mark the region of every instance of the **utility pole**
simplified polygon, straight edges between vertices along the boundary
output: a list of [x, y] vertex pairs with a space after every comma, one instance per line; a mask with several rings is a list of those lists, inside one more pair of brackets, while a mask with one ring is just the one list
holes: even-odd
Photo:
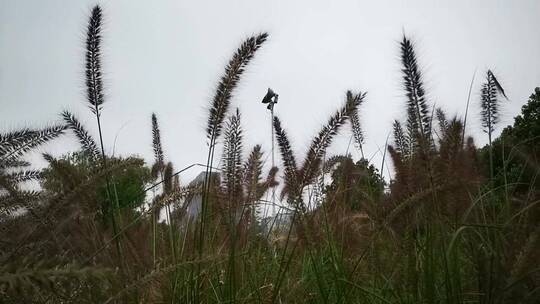
[[[272, 168], [275, 167], [275, 140], [273, 123], [274, 117], [274, 107], [276, 103], [277, 105], [279, 95], [274, 92], [270, 87], [268, 90], [262, 101], [263, 104], [268, 104], [266, 108], [270, 111], [271, 117], [270, 123], [271, 125], [271, 156]], [[275, 206], [276, 205], [275, 200], [275, 187], [272, 187], [272, 213], [274, 216], [276, 215]]]

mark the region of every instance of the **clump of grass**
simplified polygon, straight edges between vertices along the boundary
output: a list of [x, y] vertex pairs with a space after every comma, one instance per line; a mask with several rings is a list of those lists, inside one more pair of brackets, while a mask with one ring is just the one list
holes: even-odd
[[278, 145], [283, 161], [283, 165], [285, 169], [285, 187], [282, 192], [282, 197], [287, 195], [290, 201], [294, 203], [302, 212], [306, 212], [306, 207], [303, 202], [302, 197], [302, 192], [307, 185], [313, 183], [319, 172], [324, 154], [343, 125], [348, 121], [351, 116], [357, 115], [357, 110], [366, 95], [361, 93], [355, 94], [349, 91], [346, 93], [346, 101], [343, 107], [330, 117], [326, 125], [323, 126], [319, 132], [313, 139], [301, 167], [297, 168], [296, 161], [289, 140], [285, 131], [282, 127], [279, 117], [274, 116], [274, 127]]
[[[483, 126], [489, 137], [490, 177], [481, 170], [486, 166], [471, 137], [465, 137], [465, 121], [429, 104], [414, 46], [408, 37], [402, 38], [400, 52], [407, 121], [393, 121], [394, 144], [388, 147], [395, 173], [388, 184], [364, 154], [364, 135], [358, 111], [367, 94], [346, 91], [344, 103], [315, 134], [302, 160], [298, 161], [281, 119], [276, 115], [272, 122], [282, 161], [280, 178], [277, 167], [267, 168], [261, 144], [246, 150], [240, 110], [230, 111], [231, 100], [246, 67], [268, 37], [265, 32], [245, 39], [228, 63], [210, 105], [206, 131], [208, 151], [204, 180], [181, 186], [178, 175], [196, 164], [177, 171], [163, 152], [162, 131], [155, 113], [150, 117], [154, 161], [150, 166], [137, 157], [120, 158], [105, 155], [101, 117], [104, 101], [100, 55], [102, 10], [96, 5], [88, 22], [86, 50], [86, 102], [96, 119], [100, 142], [92, 138], [90, 131], [70, 111], [61, 112], [63, 124], [41, 129], [26, 128], [0, 134], [0, 298], [6, 303], [165, 303], [440, 303], [537, 303], [540, 298], [536, 257], [539, 250], [539, 210], [534, 149], [516, 149], [527, 163], [510, 167], [523, 158], [509, 159], [514, 154], [497, 151], [500, 139], [491, 138], [498, 116], [498, 97], [506, 94], [490, 70], [481, 91]], [[58, 157], [44, 153], [48, 168], [35, 171], [23, 157], [31, 150], [63, 134], [69, 129], [78, 139], [81, 151]], [[326, 155], [329, 147], [347, 123], [362, 157], [357, 161], [350, 155]], [[281, 184], [282, 212], [269, 220], [256, 212], [266, 206], [265, 193]], [[527, 134], [521, 141], [533, 141], [538, 118], [534, 115], [535, 103], [531, 103], [514, 125]], [[220, 169], [213, 168], [215, 150], [219, 142], [223, 143]], [[40, 189], [25, 190], [24, 182], [40, 180]], [[492, 182], [494, 175], [502, 178], [502, 185]], [[515, 136], [511, 128], [504, 136]], [[163, 210], [167, 220], [159, 220]]]
[[222, 132], [224, 120], [229, 108], [234, 89], [236, 88], [245, 69], [254, 56], [256, 52], [268, 38], [268, 33], [262, 33], [251, 37], [244, 41], [230, 60], [220, 81], [217, 88], [209, 110], [209, 116], [206, 131], [209, 149], [208, 152], [204, 185], [204, 189], [201, 210], [201, 214], [199, 242], [199, 254], [202, 254], [204, 242], [205, 229], [205, 225], [210, 185], [215, 148], [216, 142]]

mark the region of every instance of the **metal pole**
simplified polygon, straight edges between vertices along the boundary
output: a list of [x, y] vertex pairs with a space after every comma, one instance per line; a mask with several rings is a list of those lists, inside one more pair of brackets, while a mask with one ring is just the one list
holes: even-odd
[[[274, 119], [274, 110], [272, 105], [271, 110], [271, 139], [272, 143], [271, 150], [271, 156], [272, 168], [276, 167], [275, 166], [275, 152], [274, 133], [273, 121]], [[273, 216], [276, 216], [275, 207], [275, 188], [277, 187], [272, 187], [272, 196], [271, 200], [272, 204], [272, 212]]]

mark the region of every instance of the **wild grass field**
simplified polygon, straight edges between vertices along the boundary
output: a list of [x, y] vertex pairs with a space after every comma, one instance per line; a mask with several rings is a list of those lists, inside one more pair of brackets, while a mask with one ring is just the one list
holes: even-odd
[[[101, 115], [108, 105], [103, 92], [101, 60], [103, 12], [98, 5], [92, 9], [86, 30], [86, 100], [82, 100], [95, 117], [95, 126], [84, 126], [72, 112], [59, 113], [62, 123], [45, 127], [0, 131], [0, 303], [540, 303], [540, 92], [540, 88], [531, 88], [532, 94], [511, 126], [499, 126], [499, 109], [506, 101], [504, 86], [490, 69], [478, 74], [475, 81], [482, 83], [480, 93], [470, 94], [465, 117], [448, 117], [444, 109], [435, 107], [426, 94], [414, 45], [406, 35], [400, 41], [401, 74], [406, 121], [395, 120], [383, 157], [390, 159], [393, 174], [385, 180], [380, 172], [385, 169], [363, 157], [364, 135], [359, 112], [369, 95], [355, 87], [346, 92], [320, 130], [315, 130], [309, 149], [302, 153], [289, 140], [286, 126], [277, 115], [272, 118], [275, 152], [243, 145], [241, 109], [231, 109], [231, 100], [249, 62], [266, 43], [268, 33], [256, 34], [242, 42], [227, 64], [209, 106], [206, 133], [207, 151], [201, 151], [205, 172], [196, 183], [180, 184], [178, 177], [186, 168], [175, 168], [163, 151], [158, 116], [148, 113], [149, 134], [153, 139], [154, 162], [148, 163], [136, 156], [114, 157], [105, 153]], [[27, 153], [50, 141], [60, 141], [66, 137], [78, 138], [80, 149], [59, 157], [43, 153], [48, 166], [38, 170], [28, 161]], [[328, 155], [327, 150], [338, 133], [346, 129], [352, 131], [354, 146], [363, 156], [355, 160], [350, 154]], [[478, 148], [465, 129], [477, 107], [488, 145]], [[266, 216], [274, 201], [280, 202], [279, 216]], [[274, 168], [264, 159], [276, 157]]]

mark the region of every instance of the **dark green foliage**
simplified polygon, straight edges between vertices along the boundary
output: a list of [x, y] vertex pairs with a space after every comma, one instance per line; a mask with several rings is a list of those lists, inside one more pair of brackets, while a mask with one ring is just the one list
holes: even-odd
[[378, 207], [377, 203], [383, 199], [384, 193], [385, 182], [376, 168], [366, 160], [363, 159], [356, 162], [349, 156], [340, 158], [331, 174], [332, 178], [332, 183], [326, 187], [325, 191], [328, 197], [328, 200], [334, 204], [341, 204], [351, 212], [365, 212], [372, 216]]
[[521, 114], [515, 117], [513, 126], [506, 127], [503, 131], [502, 136], [509, 136], [515, 139], [516, 144], [521, 142], [528, 147], [538, 150], [540, 146], [540, 88], [536, 88], [533, 94], [529, 98], [526, 104], [521, 108]]
[[[540, 154], [540, 89], [536, 88], [534, 93], [530, 96], [528, 102], [521, 108], [521, 114], [514, 118], [514, 124], [505, 128], [502, 132], [500, 137], [494, 140], [492, 145], [493, 157], [494, 183], [497, 185], [511, 184], [510, 189], [522, 191], [527, 191], [535, 189], [539, 185], [536, 176], [538, 175]], [[484, 164], [484, 168], [489, 168], [489, 145], [482, 149], [481, 154]]]
[[[46, 177], [42, 183], [44, 190], [51, 194], [60, 195], [69, 193], [74, 188], [88, 180], [93, 179], [95, 174], [100, 170], [100, 165], [84, 153], [73, 153], [57, 159], [51, 157], [47, 157], [50, 164], [49, 168], [44, 169], [43, 174]], [[120, 208], [133, 208], [139, 206], [144, 202], [145, 196], [141, 195], [144, 191], [146, 185], [150, 180], [150, 171], [145, 165], [144, 160], [136, 157], [130, 157], [128, 158], [110, 158], [109, 162], [112, 167], [119, 166], [124, 169], [115, 172], [111, 179]], [[89, 199], [84, 203], [97, 208], [102, 201], [106, 200], [106, 180], [102, 177], [99, 182], [94, 183], [93, 189], [94, 193], [86, 199]], [[85, 202], [81, 199], [81, 203]]]

